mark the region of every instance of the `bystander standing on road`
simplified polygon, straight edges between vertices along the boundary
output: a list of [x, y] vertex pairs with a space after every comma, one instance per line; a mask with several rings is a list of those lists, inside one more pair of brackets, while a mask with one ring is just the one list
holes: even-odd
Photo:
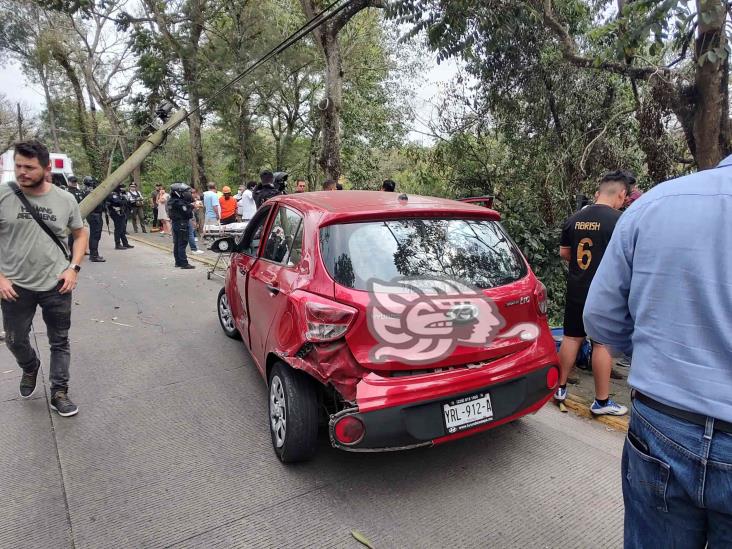
[[237, 203], [236, 210], [236, 223], [241, 222], [241, 218], [239, 210], [239, 204], [243, 196], [245, 190], [245, 186], [241, 185], [240, 185], [237, 192], [234, 196], [235, 199]]
[[219, 199], [220, 213], [220, 219], [221, 225], [228, 225], [236, 222], [237, 200], [232, 196], [230, 187], [224, 186], [222, 190], [224, 195]]
[[198, 237], [203, 237], [204, 228], [205, 212], [202, 199], [200, 194], [198, 190], [194, 188], [192, 191], [193, 204], [194, 212], [194, 218], [193, 220]]
[[[71, 323], [72, 292], [75, 287], [88, 242], [88, 236], [83, 224], [78, 204], [72, 196], [45, 180], [45, 174], [50, 172], [50, 156], [46, 147], [38, 141], [28, 141], [16, 144], [14, 148], [15, 176], [17, 183], [0, 185], [0, 302], [8, 348], [23, 371], [19, 389], [21, 397], [28, 399], [36, 389], [40, 360], [30, 343], [29, 336], [36, 310], [40, 305], [50, 346], [50, 377], [51, 407], [64, 417], [75, 415], [79, 408], [68, 398], [68, 389], [71, 353], [68, 333]], [[68, 230], [75, 236], [73, 250], [66, 249], [64, 240]]]
[[127, 195], [129, 206], [130, 217], [132, 221], [134, 233], [138, 233], [138, 221], [141, 231], [144, 233], [148, 232], [146, 230], [144, 218], [144, 199], [142, 195], [138, 190], [136, 184], [132, 183], [128, 192]]
[[237, 214], [241, 222], [248, 223], [257, 211], [257, 207], [253, 197], [253, 191], [258, 184], [254, 181], [249, 181], [246, 186], [246, 189], [243, 191], [241, 199], [237, 202]]
[[153, 219], [151, 232], [154, 232], [155, 229], [159, 229], [157, 200], [159, 193], [162, 188], [162, 184], [156, 183], [155, 187], [150, 196]]
[[383, 181], [381, 190], [384, 192], [395, 192], [396, 187], [396, 183], [392, 180], [387, 179]]
[[294, 192], [296, 193], [300, 193], [307, 192], [307, 183], [304, 179], [300, 178], [298, 178], [295, 182], [295, 188]]
[[171, 235], [171, 227], [170, 218], [167, 209], [167, 204], [170, 196], [162, 186], [158, 193], [157, 202], [158, 220], [161, 226], [160, 235], [162, 236]]
[[[588, 291], [609, 242], [630, 188], [636, 179], [629, 172], [615, 171], [605, 175], [599, 183], [595, 203], [576, 212], [565, 221], [560, 240], [560, 256], [568, 265], [564, 321], [564, 333], [559, 353], [560, 367], [559, 385], [554, 398], [561, 402], [567, 398], [567, 380], [576, 361], [576, 357], [586, 337], [582, 316]], [[592, 368], [595, 385], [595, 398], [589, 409], [595, 415], [623, 415], [627, 413], [627, 408], [613, 401], [609, 396], [610, 379], [613, 360], [608, 349], [598, 342], [594, 342], [592, 353]]]
[[329, 179], [329, 180], [324, 181], [322, 185], [322, 190], [325, 191], [333, 191], [337, 190], [337, 182], [334, 180]]
[[220, 209], [219, 198], [216, 189], [216, 184], [213, 182], [208, 182], [208, 190], [203, 195], [204, 217], [204, 235], [206, 231], [205, 227], [208, 225], [218, 225], [220, 218]]
[[622, 479], [625, 508], [625, 549], [654, 549], [658, 547], [711, 548], [732, 547], [732, 353], [729, 328], [732, 324], [732, 254], [728, 253], [732, 244], [732, 155], [717, 167], [661, 184], [639, 198], [621, 217], [591, 286], [584, 312], [584, 322], [589, 336], [617, 352], [633, 356], [628, 383], [633, 390], [632, 413], [622, 459]]

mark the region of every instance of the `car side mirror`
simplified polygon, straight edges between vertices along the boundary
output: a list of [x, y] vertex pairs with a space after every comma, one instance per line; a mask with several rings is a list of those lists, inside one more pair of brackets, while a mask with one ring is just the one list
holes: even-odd
[[220, 253], [230, 253], [234, 251], [235, 245], [235, 241], [233, 237], [226, 237], [215, 240], [209, 248], [212, 252]]

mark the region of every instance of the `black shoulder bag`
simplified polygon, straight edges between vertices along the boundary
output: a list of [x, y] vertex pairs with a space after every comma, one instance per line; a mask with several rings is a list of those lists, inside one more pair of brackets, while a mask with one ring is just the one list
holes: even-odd
[[32, 217], [44, 231], [55, 243], [61, 250], [66, 260], [71, 262], [71, 256], [64, 245], [48, 225], [45, 224], [36, 211], [29, 202], [22, 191], [17, 184], [13, 182], [7, 183]]

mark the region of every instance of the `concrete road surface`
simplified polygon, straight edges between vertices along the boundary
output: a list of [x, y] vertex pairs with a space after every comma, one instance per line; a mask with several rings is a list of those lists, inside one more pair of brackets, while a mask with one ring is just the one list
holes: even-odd
[[[173, 257], [142, 244], [130, 251], [113, 251], [107, 236], [103, 240], [104, 264], [85, 264], [74, 300], [72, 337], [72, 397], [81, 408], [77, 417], [65, 419], [48, 410], [48, 379], [29, 401], [21, 401], [17, 392], [20, 373], [5, 345], [0, 343], [0, 548], [271, 547], [361, 547], [350, 532], [359, 531], [377, 547], [436, 547], [557, 548], [620, 547], [622, 543], [622, 505], [619, 469], [623, 436], [598, 423], [558, 412], [554, 407], [481, 435], [436, 448], [389, 454], [351, 454], [333, 450], [325, 437], [313, 462], [285, 467], [273, 456], [267, 426], [267, 391], [242, 344], [226, 338], [219, 328], [214, 303], [221, 281], [206, 281], [204, 265], [190, 271], [173, 269]], [[42, 321], [36, 319], [35, 333], [47, 379], [48, 347]]]

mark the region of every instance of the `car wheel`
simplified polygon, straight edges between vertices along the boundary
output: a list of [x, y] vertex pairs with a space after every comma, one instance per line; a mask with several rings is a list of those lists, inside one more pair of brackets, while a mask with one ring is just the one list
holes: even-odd
[[241, 336], [235, 325], [234, 317], [224, 288], [222, 288], [218, 295], [217, 304], [218, 316], [222, 329], [227, 336], [233, 339], [241, 339]]
[[318, 412], [316, 391], [312, 380], [304, 373], [294, 370], [282, 362], [275, 365], [270, 376], [269, 389], [269, 423], [273, 447], [276, 454], [283, 463], [290, 463], [309, 460], [315, 453], [317, 441], [318, 425]]

